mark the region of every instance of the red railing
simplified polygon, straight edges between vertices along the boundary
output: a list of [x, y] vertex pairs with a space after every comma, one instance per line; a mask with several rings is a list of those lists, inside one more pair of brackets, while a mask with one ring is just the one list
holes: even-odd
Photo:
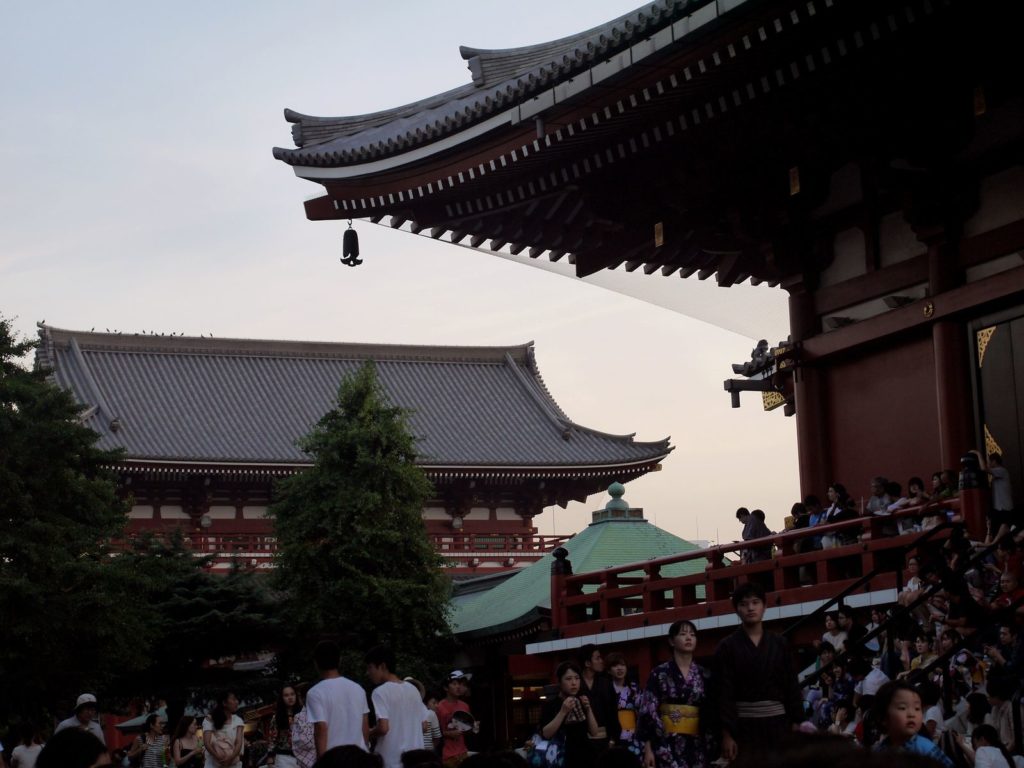
[[457, 533], [456, 533], [430, 533], [428, 537], [440, 553], [459, 553], [506, 554], [518, 556], [530, 553], [540, 556], [563, 544], [573, 536], [569, 535]]
[[[532, 562], [571, 538], [566, 535], [457, 533], [427, 535], [439, 553], [446, 557], [455, 555], [497, 556], [513, 559], [517, 562]], [[240, 560], [252, 567], [271, 567], [278, 541], [273, 534], [247, 531], [213, 532], [202, 531], [182, 532], [185, 542], [197, 557], [212, 556], [215, 565]], [[170, 531], [153, 528], [150, 532], [156, 536], [168, 535]], [[141, 534], [136, 533], [128, 536], [128, 542], [137, 539]]]
[[[731, 613], [730, 595], [741, 582], [756, 581], [766, 589], [770, 607], [829, 598], [880, 566], [884, 571], [862, 588], [867, 591], [897, 587], [906, 549], [922, 534], [917, 531], [894, 536], [889, 532], [898, 520], [936, 513], [939, 508], [955, 515], [961, 510], [958, 498], [927, 507], [909, 508], [887, 516], [868, 516], [833, 524], [785, 532], [760, 539], [712, 547], [586, 573], [552, 577], [552, 624], [564, 638], [682, 620]], [[797, 552], [799, 542], [832, 533], [854, 541], [831, 549]], [[661, 572], [669, 566], [693, 564], [694, 574], [664, 577]], [[771, 550], [772, 557], [742, 564], [741, 552]], [[933, 538], [937, 545], [950, 535], [945, 529]]]

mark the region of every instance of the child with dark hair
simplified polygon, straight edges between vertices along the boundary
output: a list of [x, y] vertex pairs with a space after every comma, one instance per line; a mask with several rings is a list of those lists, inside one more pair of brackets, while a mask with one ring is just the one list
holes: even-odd
[[99, 741], [92, 733], [76, 728], [70, 728], [55, 733], [45, 744], [39, 754], [35, 764], [37, 768], [96, 768], [110, 765], [110, 759], [105, 744]]
[[924, 756], [935, 761], [948, 768], [955, 768], [951, 759], [936, 745], [929, 739], [920, 734], [924, 716], [921, 696], [914, 687], [904, 681], [893, 681], [881, 686], [875, 698], [873, 712], [873, 719], [883, 737], [874, 749], [884, 751], [891, 750], [904, 751]]

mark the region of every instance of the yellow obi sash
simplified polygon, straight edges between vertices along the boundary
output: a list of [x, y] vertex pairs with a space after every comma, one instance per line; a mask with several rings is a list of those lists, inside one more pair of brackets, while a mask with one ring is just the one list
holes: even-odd
[[637, 724], [637, 716], [635, 710], [621, 709], [618, 712], [618, 721], [622, 730], [631, 731], [635, 731]]
[[691, 705], [675, 704], [660, 704], [659, 709], [659, 714], [666, 733], [673, 734], [679, 734], [695, 736], [699, 734], [699, 711], [697, 707]]

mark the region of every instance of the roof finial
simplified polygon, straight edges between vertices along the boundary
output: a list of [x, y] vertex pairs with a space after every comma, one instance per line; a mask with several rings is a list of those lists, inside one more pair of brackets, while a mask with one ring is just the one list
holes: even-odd
[[624, 513], [629, 510], [629, 504], [622, 498], [624, 494], [625, 489], [622, 483], [616, 481], [609, 485], [607, 493], [612, 497], [606, 504], [604, 509], [608, 512], [619, 512]]

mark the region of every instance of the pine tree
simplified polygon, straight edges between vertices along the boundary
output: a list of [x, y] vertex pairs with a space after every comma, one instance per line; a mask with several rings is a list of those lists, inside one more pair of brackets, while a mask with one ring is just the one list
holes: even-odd
[[389, 644], [398, 655], [401, 669], [407, 673], [436, 672], [449, 649], [448, 605], [449, 585], [441, 571], [442, 561], [426, 537], [421, 513], [433, 487], [416, 463], [415, 440], [409, 429], [405, 411], [389, 404], [370, 362], [341, 383], [335, 406], [298, 445], [315, 461], [311, 469], [281, 482], [272, 511], [278, 543], [277, 584], [286, 593], [290, 627], [305, 654], [316, 640], [328, 637], [339, 640], [349, 674], [361, 674], [361, 653], [380, 641]]
[[23, 360], [36, 344], [14, 338], [10, 321], [0, 317], [0, 618], [0, 723], [8, 717], [36, 717], [69, 705], [82, 690], [97, 690], [116, 673], [141, 668], [153, 632], [147, 607], [138, 600], [140, 581], [113, 556], [111, 541], [123, 535], [127, 509], [108, 467], [118, 460], [120, 454], [95, 447], [96, 434], [79, 423], [81, 408], [68, 393], [47, 381], [47, 371], [27, 369]]

